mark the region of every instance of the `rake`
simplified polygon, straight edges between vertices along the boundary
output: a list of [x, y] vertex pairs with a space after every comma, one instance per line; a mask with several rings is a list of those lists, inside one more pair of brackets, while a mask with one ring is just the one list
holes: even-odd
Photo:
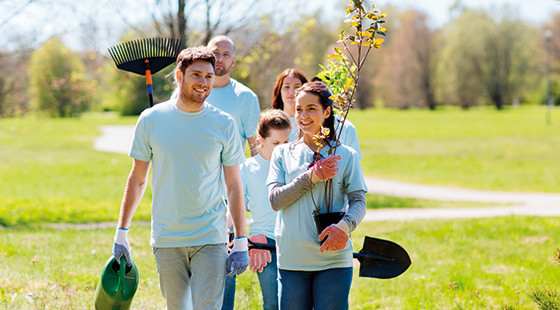
[[146, 76], [146, 82], [151, 108], [153, 105], [153, 96], [152, 75], [171, 64], [175, 62], [178, 55], [181, 49], [180, 44], [180, 39], [164, 38], [145, 38], [132, 41], [124, 42], [109, 48], [108, 50], [111, 57], [115, 63], [118, 69]]

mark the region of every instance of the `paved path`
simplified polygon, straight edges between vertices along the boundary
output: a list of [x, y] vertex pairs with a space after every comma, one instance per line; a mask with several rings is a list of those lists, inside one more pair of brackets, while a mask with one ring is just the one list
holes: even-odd
[[[473, 202], [496, 203], [494, 207], [414, 209], [388, 209], [368, 210], [365, 220], [369, 221], [390, 220], [405, 220], [435, 218], [471, 218], [516, 215], [560, 216], [560, 194], [501, 192], [495, 192], [415, 184], [365, 177], [369, 193], [380, 194], [392, 196], [424, 199], [448, 201], [462, 201]], [[116, 126], [101, 126], [102, 135], [94, 143], [94, 149], [101, 151], [128, 154], [135, 126]]]

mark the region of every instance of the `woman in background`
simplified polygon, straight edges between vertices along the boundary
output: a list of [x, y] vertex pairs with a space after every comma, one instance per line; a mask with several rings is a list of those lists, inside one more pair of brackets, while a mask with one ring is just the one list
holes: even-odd
[[304, 84], [308, 82], [308, 80], [302, 72], [295, 69], [290, 68], [283, 71], [278, 78], [274, 86], [271, 107], [274, 109], [282, 110], [287, 113], [292, 121], [292, 130], [290, 134], [290, 142], [294, 141], [297, 139], [299, 131], [295, 121], [295, 91]]

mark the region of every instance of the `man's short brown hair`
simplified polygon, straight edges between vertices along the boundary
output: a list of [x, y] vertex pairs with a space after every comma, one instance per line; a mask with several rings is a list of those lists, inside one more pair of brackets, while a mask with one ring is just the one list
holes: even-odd
[[182, 50], [179, 54], [177, 58], [176, 64], [176, 68], [180, 70], [183, 73], [185, 73], [186, 68], [190, 66], [193, 63], [200, 60], [203, 61], [210, 62], [215, 70], [216, 59], [214, 55], [210, 49], [204, 46], [199, 46], [197, 47], [193, 47]]

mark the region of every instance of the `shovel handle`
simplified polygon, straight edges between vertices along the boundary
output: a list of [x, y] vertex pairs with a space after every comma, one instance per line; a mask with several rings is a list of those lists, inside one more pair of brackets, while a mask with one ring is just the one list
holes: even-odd
[[[359, 259], [366, 258], [387, 261], [394, 261], [394, 259], [387, 257], [379, 255], [373, 253], [369, 253], [353, 252], [353, 258]], [[249, 240], [249, 249], [260, 249], [265, 250], [276, 251], [276, 250], [275, 246], [270, 245], [263, 243], [259, 243]]]
[[254, 242], [249, 239], [248, 238], [249, 248], [250, 249], [258, 249], [263, 250], [276, 251], [276, 247], [265, 243], [260, 243]]

